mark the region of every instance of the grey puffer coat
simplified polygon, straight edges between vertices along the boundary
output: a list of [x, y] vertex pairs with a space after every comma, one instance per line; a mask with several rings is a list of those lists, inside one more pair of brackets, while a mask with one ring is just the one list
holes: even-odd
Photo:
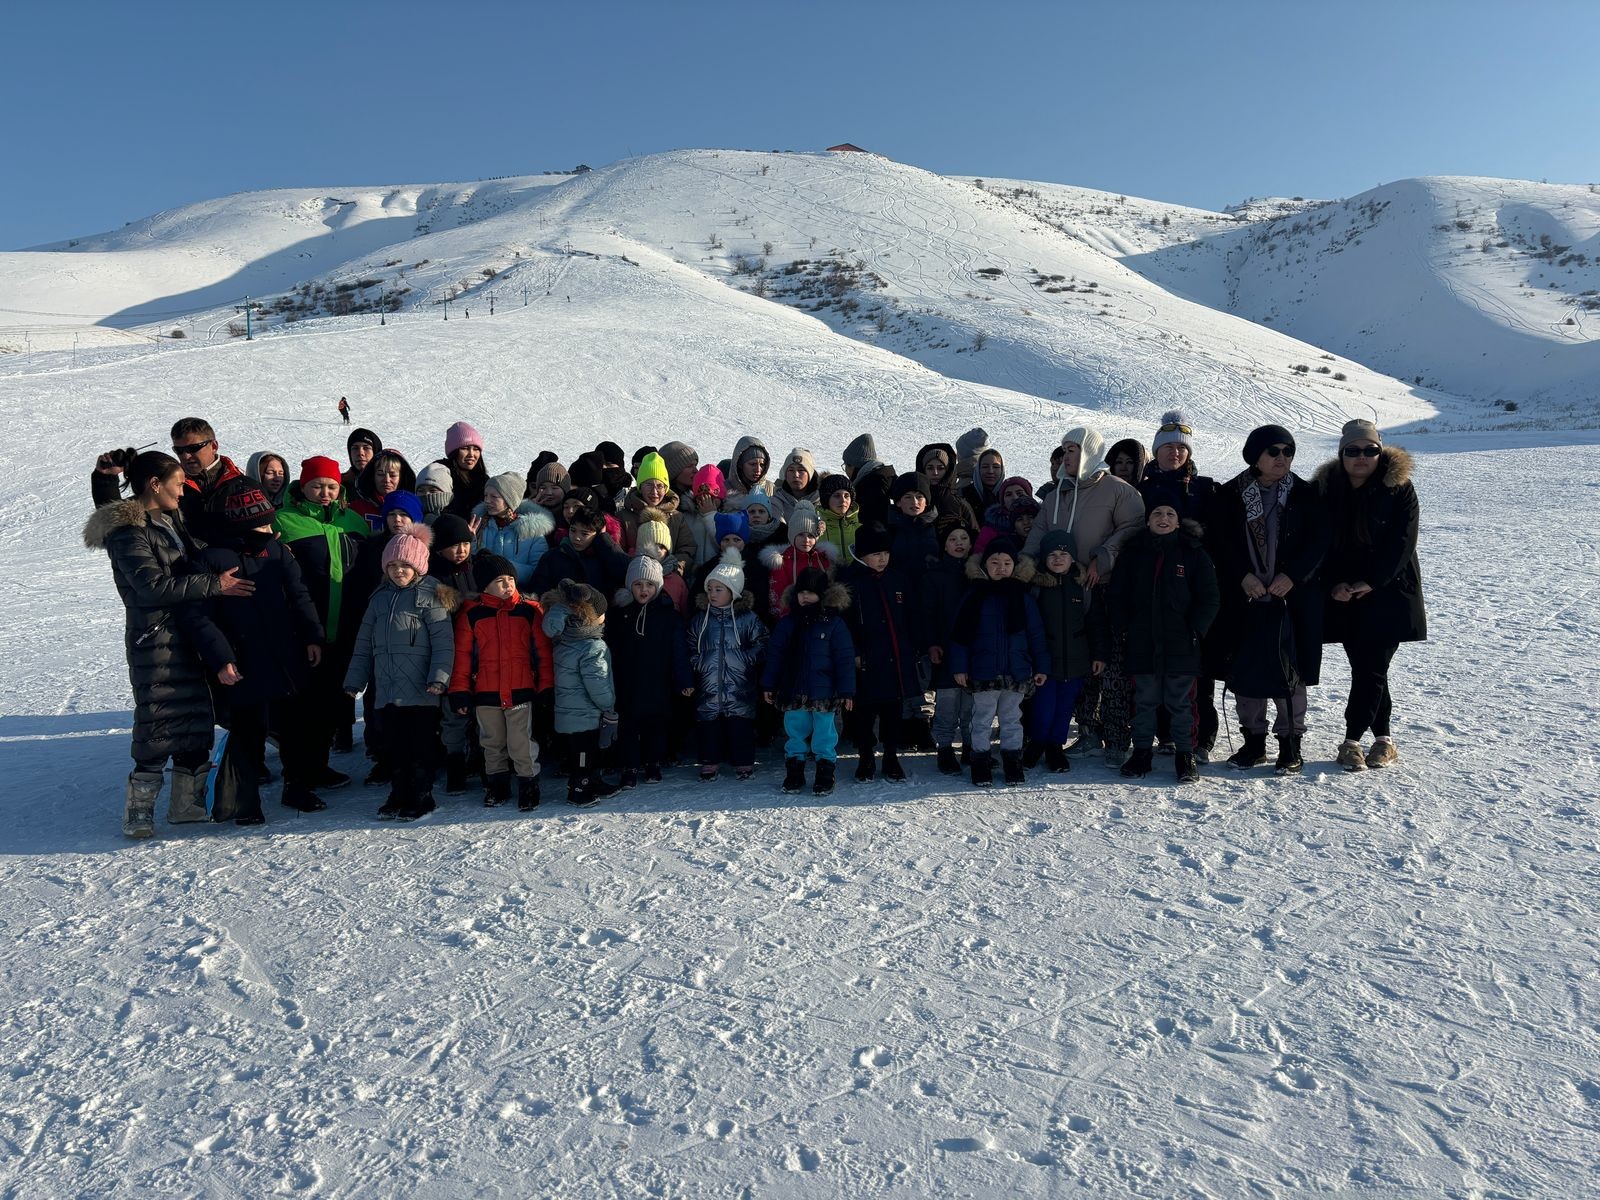
[[345, 692], [359, 692], [372, 684], [377, 706], [438, 707], [439, 697], [428, 692], [430, 684], [448, 688], [454, 657], [454, 636], [451, 612], [460, 604], [457, 592], [430, 576], [421, 576], [413, 586], [400, 588], [386, 578], [371, 597], [361, 623], [344, 683]]
[[687, 637], [691, 668], [695, 675], [698, 691], [696, 718], [708, 721], [721, 717], [754, 718], [756, 697], [769, 632], [754, 611], [752, 593], [747, 589], [730, 607], [712, 608], [704, 591], [696, 597], [697, 613], [690, 619]]
[[594, 588], [570, 580], [541, 597], [545, 612], [543, 628], [552, 643], [555, 679], [554, 692], [554, 728], [557, 733], [570, 734], [592, 731], [600, 727], [602, 714], [617, 708], [610, 650], [604, 640], [604, 597]]
[[207, 675], [230, 662], [230, 648], [205, 613], [203, 601], [221, 595], [219, 577], [199, 571], [192, 560], [199, 554], [177, 513], [155, 521], [138, 500], [123, 500], [96, 508], [84, 528], [84, 545], [109, 553], [116, 588], [125, 607], [125, 644], [129, 675], [135, 701], [131, 756], [138, 762], [161, 761], [174, 754], [208, 752], [212, 744], [214, 717]]

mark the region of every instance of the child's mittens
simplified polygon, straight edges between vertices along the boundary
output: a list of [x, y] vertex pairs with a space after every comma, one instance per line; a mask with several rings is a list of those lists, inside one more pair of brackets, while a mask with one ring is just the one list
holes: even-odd
[[615, 710], [603, 712], [599, 733], [599, 745], [601, 749], [606, 749], [613, 745], [617, 737], [619, 722], [619, 715]]

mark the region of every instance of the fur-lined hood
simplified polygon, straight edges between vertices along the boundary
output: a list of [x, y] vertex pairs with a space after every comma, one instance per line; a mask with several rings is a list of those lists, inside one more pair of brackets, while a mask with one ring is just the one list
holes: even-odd
[[[792, 553], [797, 560], [799, 555], [792, 543], [781, 548], [775, 545], [769, 545], [762, 549], [758, 556], [760, 563], [770, 571], [776, 571], [782, 566], [786, 556]], [[837, 565], [840, 560], [840, 550], [836, 545], [819, 537], [812, 553], [819, 555], [833, 565]]]
[[416, 583], [409, 588], [401, 589], [386, 578], [379, 585], [379, 592], [386, 588], [396, 591], [406, 591], [415, 590], [418, 594], [416, 603], [419, 608], [436, 606], [444, 609], [447, 614], [454, 614], [462, 605], [462, 596], [457, 589], [440, 581], [432, 575], [424, 574], [419, 576]]
[[[820, 605], [825, 612], [841, 615], [850, 609], [852, 600], [849, 590], [843, 583], [832, 582], [821, 598]], [[795, 585], [790, 585], [785, 591], [782, 598], [782, 608], [793, 616], [798, 610], [798, 606], [794, 603]]]
[[[538, 537], [546, 537], [557, 528], [554, 515], [547, 509], [530, 499], [525, 499], [517, 507], [510, 522], [504, 528], [514, 528], [519, 540], [528, 541]], [[488, 515], [485, 505], [480, 503], [472, 509], [472, 515], [486, 523], [496, 520]]]
[[[86, 548], [94, 550], [104, 549], [108, 538], [117, 529], [130, 527], [141, 528], [149, 525], [149, 513], [139, 499], [127, 499], [107, 504], [95, 509], [86, 522], [83, 533], [83, 540]], [[175, 510], [169, 517], [176, 525], [180, 518]]]
[[[1383, 468], [1382, 473], [1376, 476], [1385, 488], [1396, 489], [1410, 482], [1413, 468], [1413, 458], [1402, 447], [1385, 445], [1380, 456]], [[1312, 481], [1319, 493], [1326, 495], [1337, 481], [1344, 481], [1340, 459], [1337, 455], [1320, 466], [1313, 475]]]
[[[752, 611], [754, 607], [754, 596], [751, 590], [745, 589], [734, 601], [731, 607], [734, 613]], [[702, 589], [695, 595], [695, 607], [698, 612], [708, 612], [710, 608], [708, 594]]]
[[655, 520], [670, 524], [670, 518], [680, 513], [681, 503], [680, 494], [669, 486], [661, 501], [653, 506], [646, 504], [636, 485], [627, 491], [620, 509], [633, 521], [640, 522]]
[[607, 607], [604, 596], [590, 585], [573, 581], [567, 581], [546, 592], [539, 600], [545, 610], [544, 631], [553, 640], [563, 637], [575, 640], [603, 637], [603, 618]]

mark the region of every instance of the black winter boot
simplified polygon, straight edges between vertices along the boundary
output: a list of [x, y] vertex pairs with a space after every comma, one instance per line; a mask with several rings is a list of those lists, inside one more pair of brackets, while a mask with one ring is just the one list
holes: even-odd
[[567, 803], [576, 807], [589, 807], [597, 803], [597, 799], [591, 792], [592, 778], [586, 770], [575, 769], [568, 777], [567, 792]]
[[1048, 769], [1054, 773], [1068, 773], [1071, 767], [1070, 759], [1063, 747], [1059, 746], [1049, 746], [1045, 752], [1045, 761]]
[[815, 779], [813, 787], [813, 793], [820, 796], [832, 794], [834, 787], [836, 764], [834, 760], [819, 760], [815, 764]]
[[539, 781], [537, 776], [518, 777], [517, 784], [517, 804], [519, 811], [525, 812], [530, 811], [538, 807], [540, 803]]
[[308, 788], [302, 785], [285, 784], [280, 802], [287, 807], [302, 812], [322, 811], [327, 807], [325, 802]]
[[1201, 777], [1198, 768], [1195, 754], [1187, 752], [1176, 752], [1175, 757], [1175, 769], [1177, 781], [1181, 783], [1190, 783], [1199, 782]]
[[1237, 769], [1248, 769], [1266, 763], [1266, 733], [1252, 733], [1241, 729], [1243, 736], [1243, 744], [1227, 761]]
[[1022, 765], [1027, 769], [1032, 769], [1038, 765], [1046, 753], [1046, 746], [1042, 743], [1031, 739], [1026, 742], [1022, 752]]
[[786, 760], [786, 772], [782, 785], [782, 790], [786, 793], [797, 793], [803, 790], [805, 785], [805, 759], [801, 757], [791, 757]]
[[959, 764], [963, 767], [967, 767], [971, 765], [972, 748], [969, 744], [963, 743], [959, 756]]
[[953, 746], [943, 746], [938, 748], [937, 757], [937, 768], [941, 774], [953, 776], [962, 774], [962, 768]]
[[882, 773], [885, 780], [892, 782], [901, 782], [906, 780], [907, 774], [903, 767], [898, 760], [896, 752], [886, 750], [882, 757]]
[[876, 776], [875, 755], [869, 752], [862, 752], [855, 773], [855, 780], [862, 782], [871, 782]]
[[991, 753], [973, 753], [971, 761], [971, 779], [974, 786], [979, 787], [992, 787], [993, 779], [992, 767], [993, 765]]
[[1006, 785], [1013, 786], [1025, 783], [1026, 779], [1022, 751], [1010, 751], [1002, 750], [1003, 779]]
[[1120, 769], [1120, 776], [1127, 778], [1140, 778], [1149, 774], [1153, 767], [1153, 752], [1151, 748], [1146, 747], [1133, 750], [1130, 756]]
[[1280, 774], [1299, 774], [1304, 766], [1301, 750], [1301, 738], [1297, 736], [1278, 737], [1279, 752], [1275, 765], [1276, 771]]
[[511, 783], [512, 775], [508, 772], [499, 772], [489, 776], [484, 798], [484, 807], [496, 807], [508, 801], [511, 795]]
[[461, 795], [467, 791], [467, 756], [463, 753], [453, 753], [446, 756], [446, 783], [445, 790], [447, 795]]

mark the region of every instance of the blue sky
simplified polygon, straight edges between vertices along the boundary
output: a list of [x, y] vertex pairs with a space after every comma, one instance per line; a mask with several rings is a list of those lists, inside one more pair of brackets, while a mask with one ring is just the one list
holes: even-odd
[[0, 167], [0, 249], [101, 231], [152, 212], [228, 192], [274, 187], [459, 180], [558, 169], [682, 146], [818, 149], [844, 139], [933, 171], [1066, 182], [1210, 208], [1253, 195], [1347, 196], [1398, 177], [1452, 172], [1587, 183], [1600, 178], [1594, 85], [1600, 1], [1549, 0], [1530, 6], [1457, 0], [1097, 3], [797, 2], [435, 3], [276, 0], [242, 5], [181, 0], [150, 4], [25, 1], [7, 8], [0, 54], [0, 110], [8, 114]]

